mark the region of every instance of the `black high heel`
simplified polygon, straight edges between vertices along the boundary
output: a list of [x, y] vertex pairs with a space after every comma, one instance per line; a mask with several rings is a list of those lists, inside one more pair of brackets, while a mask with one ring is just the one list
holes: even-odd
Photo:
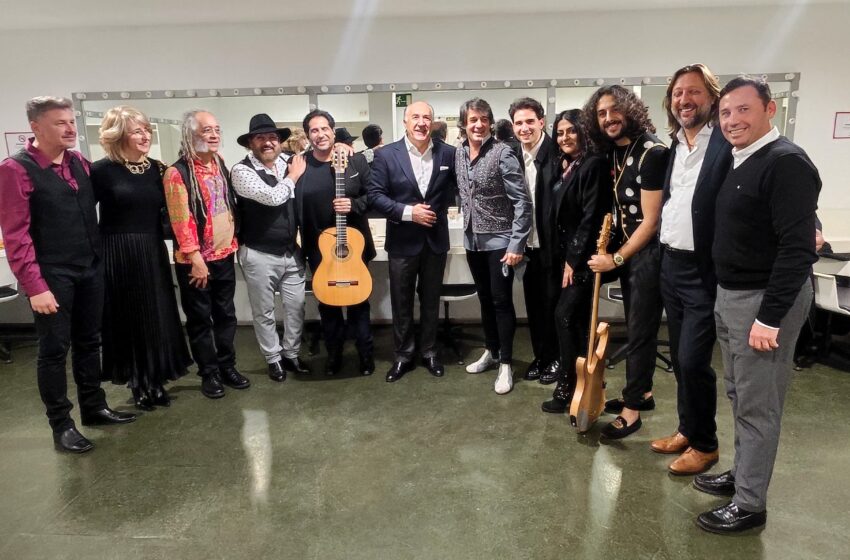
[[160, 385], [153, 388], [151, 392], [151, 400], [154, 405], [164, 407], [170, 407], [171, 401], [170, 397], [164, 387]]
[[132, 393], [135, 406], [141, 410], [148, 411], [155, 410], [155, 406], [150, 397], [147, 393], [138, 388], [131, 388]]

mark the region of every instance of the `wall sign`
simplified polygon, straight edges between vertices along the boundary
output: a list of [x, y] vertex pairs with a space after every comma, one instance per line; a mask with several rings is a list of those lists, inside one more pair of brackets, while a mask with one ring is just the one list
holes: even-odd
[[835, 117], [833, 139], [850, 139], [850, 112], [836, 112]]
[[27, 140], [32, 134], [31, 132], [5, 132], [5, 140], [7, 152], [7, 155], [11, 156], [13, 154], [24, 148]]

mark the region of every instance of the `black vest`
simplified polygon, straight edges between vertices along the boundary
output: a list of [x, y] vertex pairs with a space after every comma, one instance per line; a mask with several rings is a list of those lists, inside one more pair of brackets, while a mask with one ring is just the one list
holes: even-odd
[[[293, 198], [279, 206], [268, 206], [236, 194], [241, 217], [240, 242], [253, 249], [266, 253], [277, 255], [292, 255], [295, 251], [296, 223]], [[256, 170], [247, 156], [241, 163], [258, 174], [261, 179], [270, 186], [276, 186], [278, 182], [277, 178], [264, 170]]]
[[34, 188], [29, 199], [31, 218], [29, 232], [34, 244], [38, 264], [59, 264], [83, 266], [90, 266], [96, 257], [101, 256], [101, 242], [97, 222], [96, 201], [90, 179], [79, 159], [72, 156], [70, 168], [78, 186], [76, 191], [50, 168], [44, 169], [23, 149], [11, 157], [25, 168]]
[[[240, 235], [240, 226], [239, 213], [236, 206], [237, 204], [230, 180], [229, 173], [221, 158], [217, 156], [217, 163], [220, 168], [226, 184], [226, 194], [229, 206], [233, 215], [234, 223], [234, 236]], [[181, 157], [171, 165], [173, 166], [179, 173], [188, 193], [190, 183], [189, 168], [190, 162]], [[190, 204], [188, 209], [195, 220], [199, 243], [201, 243], [203, 238], [203, 233], [206, 223], [206, 218], [204, 214], [195, 215]]]

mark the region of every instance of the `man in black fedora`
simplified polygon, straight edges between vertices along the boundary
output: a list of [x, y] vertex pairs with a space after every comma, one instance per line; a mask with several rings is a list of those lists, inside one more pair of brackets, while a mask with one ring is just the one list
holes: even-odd
[[339, 144], [344, 144], [348, 146], [353, 146], [353, 142], [359, 137], [357, 136], [352, 136], [349, 132], [346, 127], [340, 127], [335, 129], [335, 142]]
[[[269, 375], [272, 380], [282, 382], [286, 380], [286, 372], [310, 373], [298, 358], [304, 319], [305, 285], [305, 270], [304, 263], [296, 238], [295, 185], [305, 170], [304, 156], [295, 155], [287, 163], [281, 155], [281, 143], [290, 136], [290, 129], [278, 127], [268, 114], [258, 114], [251, 118], [248, 132], [238, 137], [237, 142], [250, 151], [242, 161], [234, 165], [231, 171], [231, 178], [237, 197], [242, 227], [240, 233], [241, 245], [237, 253], [246, 283], [257, 341], [268, 365]], [[275, 312], [275, 292], [281, 293], [284, 331], [282, 345], [276, 329]]]

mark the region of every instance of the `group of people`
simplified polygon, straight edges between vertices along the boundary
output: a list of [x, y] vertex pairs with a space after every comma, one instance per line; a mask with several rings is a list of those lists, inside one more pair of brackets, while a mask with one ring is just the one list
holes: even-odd
[[[661, 312], [666, 309], [677, 392], [678, 425], [672, 436], [651, 442], [652, 451], [678, 455], [668, 468], [675, 475], [696, 475], [694, 487], [710, 494], [733, 496], [729, 502], [698, 517], [698, 526], [713, 532], [736, 532], [763, 525], [795, 340], [811, 303], [810, 267], [816, 259], [814, 230], [820, 177], [805, 152], [770, 125], [777, 108], [765, 81], [741, 76], [722, 87], [707, 66], [695, 63], [674, 72], [664, 102], [673, 144], [668, 148], [657, 136], [646, 106], [632, 91], [618, 85], [600, 87], [582, 108], [558, 112], [548, 135], [543, 105], [533, 98], [518, 98], [508, 109], [515, 142], [496, 140], [492, 107], [479, 97], [462, 104], [458, 120], [465, 141], [457, 148], [434, 137], [434, 109], [422, 100], [405, 107], [403, 139], [383, 145], [380, 128], [364, 130], [368, 153], [351, 154], [343, 173], [345, 196], [337, 196], [332, 157], [341, 147], [332, 115], [316, 108], [301, 123], [309, 149], [266, 114], [255, 115], [237, 141], [248, 153], [228, 170], [219, 154], [222, 138], [216, 116], [205, 110], [184, 115], [179, 159], [169, 167], [148, 157], [152, 134], [148, 117], [128, 106], [117, 107], [104, 114], [100, 140], [108, 157], [91, 165], [75, 150], [76, 124], [69, 100], [40, 96], [27, 104], [34, 139], [0, 165], [0, 220], [10, 266], [30, 299], [39, 336], [38, 383], [58, 450], [82, 453], [93, 447], [71, 420], [64, 364], [70, 347], [83, 425], [132, 423], [136, 416], [108, 408], [100, 380], [128, 385], [140, 410], [169, 405], [166, 383], [185, 374], [194, 359], [204, 395], [213, 399], [251, 384], [235, 367], [235, 256], [245, 277], [257, 341], [274, 382], [311, 371], [300, 359], [307, 265], [314, 272], [323, 258], [317, 240], [341, 213], [366, 239], [363, 261], [367, 263], [377, 255], [366, 216], [369, 209], [385, 217], [395, 353], [385, 381], [396, 382], [421, 363], [432, 376], [444, 376], [437, 346], [439, 299], [449, 245], [447, 210], [459, 197], [463, 220], [463, 242], [480, 304], [486, 349], [465, 371], [475, 374], [496, 369], [495, 393], [511, 392], [516, 318], [512, 293], [515, 276], [523, 282], [533, 356], [524, 378], [556, 386], [543, 411], [565, 413], [577, 384], [575, 362], [587, 343], [595, 273], [621, 283], [627, 328], [626, 381], [621, 396], [605, 403], [616, 419], [602, 428], [603, 437], [621, 439], [641, 428], [640, 412], [655, 408], [652, 387]], [[375, 372], [369, 301], [344, 308], [318, 304], [327, 355], [325, 374], [340, 373], [347, 330], [354, 333], [360, 374]], [[718, 339], [723, 353], [725, 385], [735, 420], [735, 460], [730, 472], [701, 475], [717, 462], [716, 379], [710, 357]], [[182, 335], [163, 236], [173, 235], [175, 267], [189, 346]], [[597, 252], [597, 238], [605, 214], [614, 213], [614, 235], [604, 252]], [[283, 338], [277, 334], [275, 294], [283, 299]], [[414, 338], [415, 295], [419, 298], [419, 342]]]

